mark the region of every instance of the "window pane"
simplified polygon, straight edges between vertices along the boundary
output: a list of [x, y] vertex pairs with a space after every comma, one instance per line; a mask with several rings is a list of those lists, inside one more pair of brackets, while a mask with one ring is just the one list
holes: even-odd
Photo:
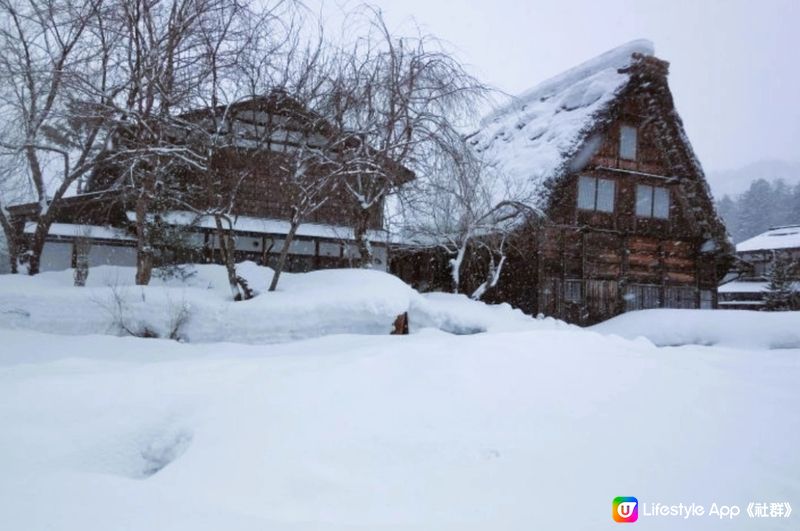
[[650, 217], [652, 214], [652, 201], [653, 187], [646, 185], [637, 185], [636, 190], [636, 215], [642, 217]]
[[578, 280], [566, 280], [564, 287], [564, 297], [566, 302], [582, 303], [582, 281]]
[[590, 177], [582, 176], [579, 178], [578, 189], [578, 208], [583, 209], [594, 210], [595, 204], [595, 191], [597, 179]]
[[654, 196], [653, 215], [657, 218], [667, 219], [669, 216], [669, 189], [661, 187], [656, 187], [654, 190]]
[[637, 153], [637, 129], [630, 126], [622, 126], [620, 130], [620, 157], [624, 159], [635, 160]]
[[601, 179], [597, 179], [597, 210], [604, 212], [613, 212], [614, 208], [615, 182], [613, 180]]

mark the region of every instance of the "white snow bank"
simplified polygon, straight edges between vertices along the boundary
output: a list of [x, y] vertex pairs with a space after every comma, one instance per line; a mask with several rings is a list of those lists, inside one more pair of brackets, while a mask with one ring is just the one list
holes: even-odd
[[771, 349], [800, 348], [800, 312], [764, 312], [740, 310], [687, 310], [654, 309], [626, 313], [592, 327], [592, 330], [605, 334], [613, 334], [628, 338], [644, 337], [659, 346], [698, 345], [721, 345], [746, 349], [758, 348]]
[[[795, 512], [800, 484], [798, 350], [751, 351], [704, 348], [657, 349], [650, 344], [570, 329], [457, 336], [430, 331], [410, 336], [337, 336], [273, 345], [195, 344], [105, 336], [63, 337], [22, 330], [0, 330], [0, 512], [3, 529], [64, 531], [151, 530], [192, 531], [497, 530], [512, 531], [613, 529], [609, 506], [614, 496], [633, 495], [643, 502], [747, 505], [748, 501], [791, 502]], [[760, 527], [744, 515], [730, 521], [708, 516], [686, 522], [672, 518], [648, 518], [640, 513], [639, 527], [649, 530], [697, 529], [727, 531], [796, 529], [797, 519], [767, 519]]]
[[155, 277], [147, 287], [133, 286], [134, 270], [126, 267], [104, 266], [91, 269], [86, 288], [72, 287], [72, 271], [50, 272], [31, 277], [16, 275], [0, 275], [0, 328], [22, 328], [62, 334], [110, 334], [141, 333], [146, 329], [161, 337], [175, 336], [190, 342], [216, 342], [267, 343], [334, 334], [388, 334], [396, 317], [403, 312], [409, 312], [412, 333], [429, 326], [457, 334], [528, 329], [544, 329], [568, 326], [554, 320], [536, 320], [506, 305], [488, 306], [461, 296], [435, 295], [423, 296], [394, 276], [378, 271], [351, 269], [324, 270], [301, 274], [283, 274], [277, 292], [266, 292], [273, 270], [245, 261], [236, 269], [259, 294], [253, 300], [237, 302], [231, 300], [225, 269], [217, 265], [198, 265], [193, 267], [194, 274], [188, 278], [164, 280]]
[[550, 317], [535, 319], [506, 303], [495, 305], [490, 305], [472, 300], [464, 294], [436, 293], [425, 293], [422, 299], [414, 298], [410, 310], [410, 320], [413, 327], [423, 328], [428, 327], [437, 328], [454, 334], [463, 335], [485, 332], [505, 332], [560, 329], [578, 329], [578, 327]]

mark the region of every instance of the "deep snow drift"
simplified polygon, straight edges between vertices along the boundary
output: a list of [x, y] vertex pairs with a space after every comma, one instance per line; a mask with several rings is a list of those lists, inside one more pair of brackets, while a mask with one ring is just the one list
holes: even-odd
[[591, 327], [592, 330], [605, 334], [613, 334], [632, 339], [644, 337], [659, 346], [702, 345], [722, 345], [736, 348], [751, 349], [779, 349], [783, 348], [800, 349], [800, 312], [766, 312], [739, 310], [687, 310], [653, 309], [626, 313]]
[[[71, 288], [68, 274], [0, 279], [0, 513], [3, 530], [148, 530], [449, 530], [614, 529], [609, 507], [615, 496], [637, 496], [641, 502], [746, 505], [750, 502], [791, 502], [796, 513], [790, 518], [753, 521], [743, 515], [731, 521], [706, 516], [687, 522], [675, 517], [639, 518], [644, 529], [796, 530], [800, 501], [800, 386], [800, 349], [708, 346], [656, 347], [649, 339], [625, 339], [671, 326], [683, 315], [700, 326], [724, 315], [738, 316], [729, 328], [786, 330], [795, 314], [764, 314], [751, 324], [749, 312], [690, 312], [633, 314], [629, 332], [620, 320], [610, 336], [442, 294], [425, 297], [383, 274], [332, 271], [288, 277], [281, 293], [265, 293], [248, 303], [227, 302], [223, 272], [209, 265], [186, 284], [130, 289], [124, 301], [147, 300], [137, 317], [156, 319], [180, 295], [191, 305], [192, 317], [185, 331], [192, 343], [107, 335], [106, 314], [90, 299], [109, 294], [97, 269], [90, 274], [94, 287]], [[315, 322], [348, 333], [264, 345], [199, 340], [276, 340], [271, 318], [288, 320], [296, 334], [309, 334]], [[385, 319], [406, 308], [415, 313], [416, 333], [409, 336], [387, 336]], [[487, 332], [463, 336], [444, 332], [442, 323], [483, 329]], [[254, 286], [265, 286], [266, 270], [249, 271]], [[46, 334], [48, 317], [54, 320], [50, 329], [73, 335]]]
[[[423, 296], [395, 277], [384, 272], [347, 269], [325, 270], [302, 274], [283, 274], [277, 292], [265, 291], [272, 277], [272, 269], [247, 262], [238, 265], [237, 270], [259, 294], [252, 301], [232, 302], [224, 267], [216, 265], [196, 265], [188, 278], [154, 279], [148, 287], [134, 286], [134, 268], [111, 266], [92, 268], [86, 288], [74, 288], [71, 270], [47, 273], [34, 276], [0, 275], [0, 327], [29, 329], [62, 334], [117, 334], [138, 333], [146, 328], [161, 337], [177, 336], [189, 342], [213, 342], [270, 343], [339, 333], [388, 334], [398, 313], [409, 312], [412, 331], [432, 327], [459, 334], [484, 332], [557, 328], [568, 326], [553, 319], [535, 320], [507, 305], [489, 307], [460, 295], [438, 294]], [[173, 335], [177, 322], [184, 321]]]

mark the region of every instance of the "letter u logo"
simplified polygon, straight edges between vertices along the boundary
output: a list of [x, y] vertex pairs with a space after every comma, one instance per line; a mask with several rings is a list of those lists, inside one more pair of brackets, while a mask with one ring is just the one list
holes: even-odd
[[612, 517], [616, 522], [625, 523], [635, 522], [638, 518], [638, 500], [633, 497], [616, 497], [612, 503]]

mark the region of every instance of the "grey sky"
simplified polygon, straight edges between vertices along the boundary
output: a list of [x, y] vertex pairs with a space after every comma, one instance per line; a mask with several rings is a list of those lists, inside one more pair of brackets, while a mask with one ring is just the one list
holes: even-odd
[[737, 167], [762, 159], [774, 158], [800, 161], [800, 60], [800, 0], [493, 0], [371, 0], [382, 8], [391, 25], [400, 28], [412, 18], [428, 31], [449, 42], [483, 80], [514, 95], [547, 78], [615, 46], [639, 37], [653, 40], [658, 56], [671, 62], [670, 81], [676, 103], [696, 152], [708, 171]]

